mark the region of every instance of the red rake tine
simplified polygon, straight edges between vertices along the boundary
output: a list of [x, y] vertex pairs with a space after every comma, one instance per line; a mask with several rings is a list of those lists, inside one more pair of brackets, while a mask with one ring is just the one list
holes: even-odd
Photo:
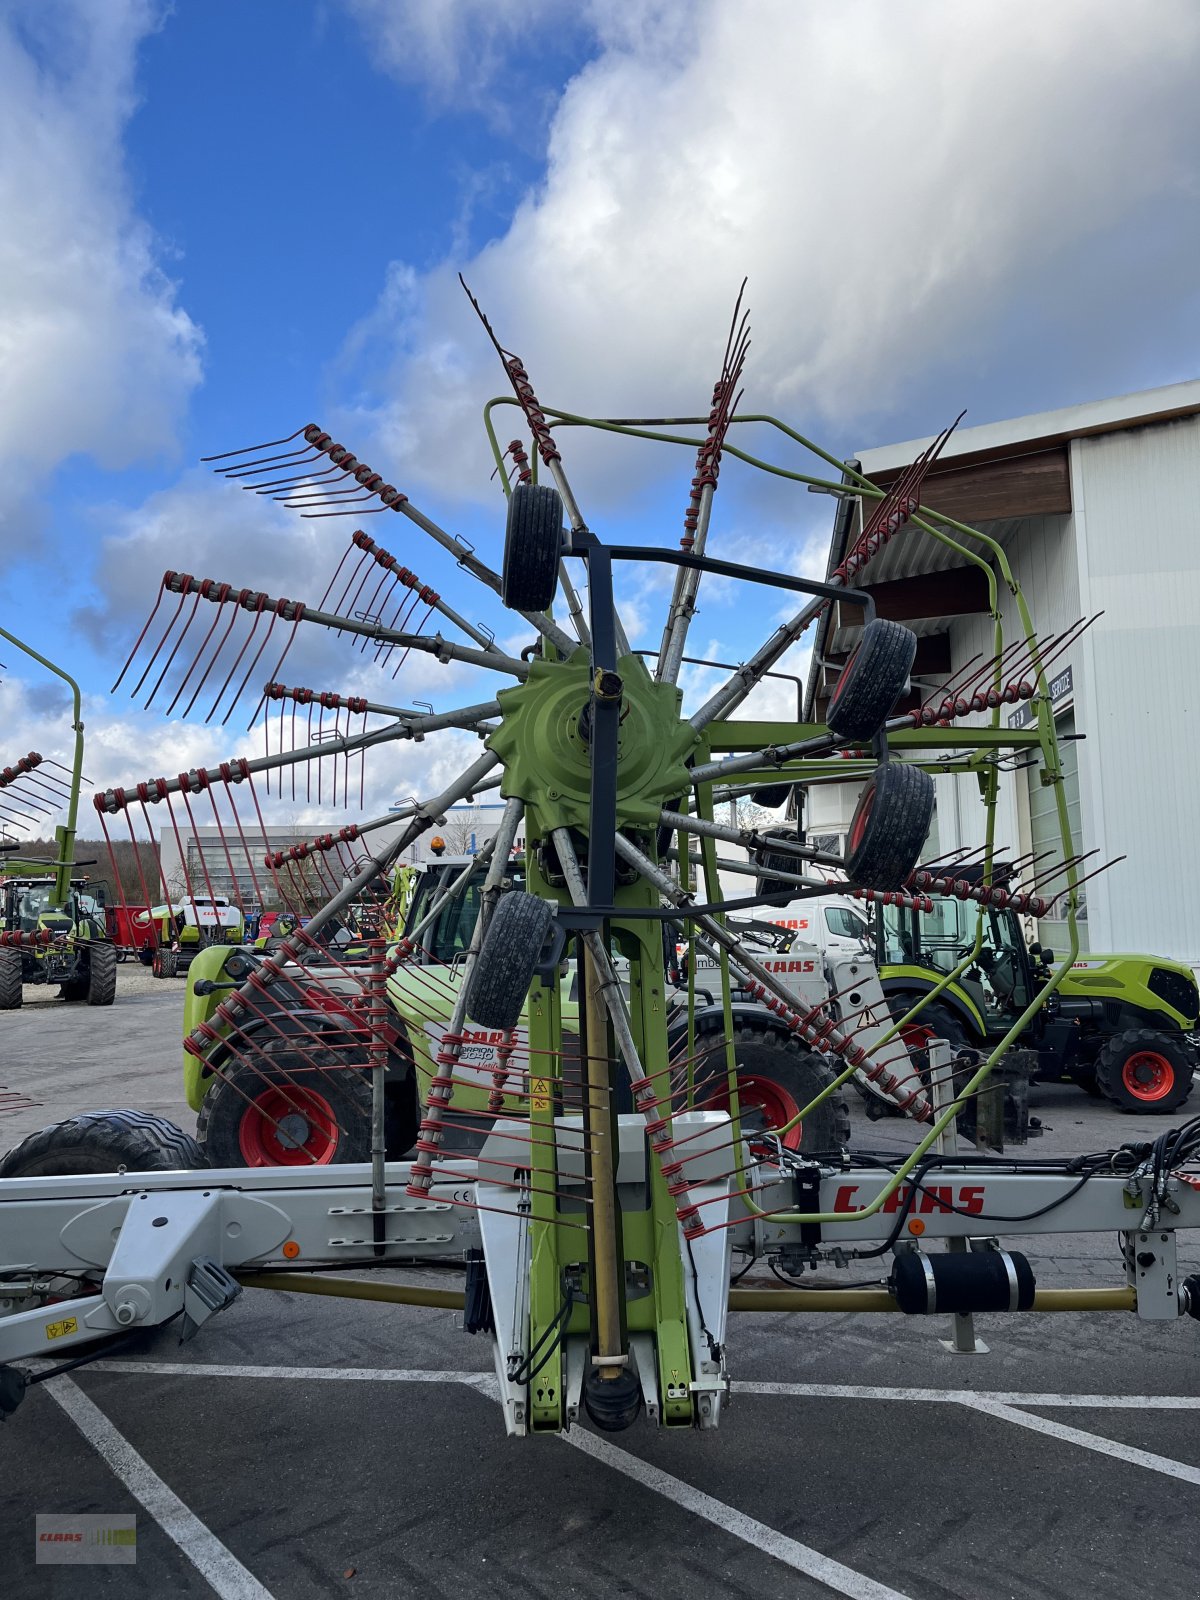
[[[319, 485], [327, 478], [331, 483], [347, 476], [340, 467], [330, 466], [318, 472], [310, 471], [298, 475], [269, 480], [257, 485], [245, 484], [242, 489], [285, 503], [293, 495], [314, 485]], [[309, 459], [314, 463], [321, 458], [319, 454]], [[281, 494], [274, 491], [284, 490]]]
[[[192, 674], [201, 661], [221, 620], [221, 610], [226, 601], [222, 598], [217, 601], [214, 608], [214, 617], [209, 629], [197, 653], [187, 671], [165, 713], [169, 717], [183, 693]], [[188, 708], [193, 704], [196, 697], [195, 692]], [[196, 692], [202, 687], [203, 682], [202, 678]], [[197, 604], [201, 595], [197, 594]]]
[[[130, 692], [130, 698], [136, 698], [140, 691], [167, 639], [182, 613], [187, 596], [187, 590], [180, 593], [178, 606], [175, 613], [171, 618], [143, 671], [137, 683]], [[166, 585], [167, 578], [174, 574], [167, 574], [164, 578], [164, 590]], [[120, 676], [124, 677], [124, 668]], [[159, 608], [156, 603], [155, 612]]]
[[260, 592], [257, 596], [257, 603], [251, 614], [253, 619], [251, 627], [209, 711], [204, 720], [206, 724], [212, 720], [253, 638], [264, 610], [267, 597]]
[[310, 424], [297, 429], [292, 434], [279, 439], [199, 458], [205, 464], [214, 461], [229, 459], [234, 456], [247, 454], [260, 450], [273, 448], [279, 445], [287, 444], [305, 433]]
[[[190, 715], [214, 667], [216, 667], [221, 658], [240, 613], [241, 607], [236, 597], [231, 589], [230, 595], [232, 600], [230, 616], [224, 632], [193, 692], [192, 696], [182, 714], [184, 720]], [[217, 615], [219, 620], [221, 609], [228, 601], [217, 601]]]
[[[163, 581], [150, 614], [116, 680], [112, 686], [110, 693], [115, 693], [134, 659], [152, 624], [161, 604], [163, 596], [167, 591], [165, 575]], [[136, 688], [131, 694], [137, 694]]]

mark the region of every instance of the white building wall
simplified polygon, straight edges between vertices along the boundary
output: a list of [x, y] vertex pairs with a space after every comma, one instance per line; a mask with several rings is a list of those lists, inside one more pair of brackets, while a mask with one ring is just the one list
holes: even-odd
[[[1068, 514], [1025, 519], [1005, 545], [1007, 560], [1029, 608], [1035, 633], [1040, 640], [1066, 632], [1081, 616], [1074, 519]], [[984, 842], [985, 813], [979, 802], [977, 782], [972, 775], [937, 779], [940, 849], [977, 846]], [[999, 854], [1012, 858], [1028, 850], [1028, 819], [1023, 813], [1024, 773], [1004, 777], [997, 803], [995, 841]], [[952, 676], [965, 670], [975, 656], [980, 666], [995, 655], [995, 623], [987, 614], [958, 619], [950, 628]], [[996, 575], [1005, 647], [1022, 637], [1022, 626], [1014, 595]], [[1052, 663], [1052, 675], [1071, 665], [1078, 694], [1081, 653], [1077, 644]], [[986, 715], [963, 719], [957, 725], [986, 724]], [[1003, 722], [1010, 712], [1007, 707], [1000, 713]]]
[[1098, 948], [1144, 950], [1200, 964], [1200, 857], [1196, 845], [1200, 760], [1200, 418], [1191, 418], [1072, 442], [1072, 487], [1078, 538], [1081, 603], [1086, 613], [1105, 612], [1082, 641], [1082, 726], [1092, 735], [1080, 754], [1085, 827], [1103, 860], [1124, 853], [1128, 858], [1089, 886], [1090, 941]]

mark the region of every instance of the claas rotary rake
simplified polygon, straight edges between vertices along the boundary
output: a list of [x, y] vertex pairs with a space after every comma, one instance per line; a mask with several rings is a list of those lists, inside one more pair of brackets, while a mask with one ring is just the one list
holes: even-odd
[[[924, 906], [931, 891], [977, 906], [1061, 907], [1074, 952], [1083, 866], [1071, 842], [1044, 669], [1075, 635], [1040, 636], [999, 544], [922, 506], [922, 486], [950, 428], [886, 492], [782, 423], [738, 410], [750, 337], [739, 299], [707, 414], [671, 423], [596, 420], [540, 404], [525, 366], [492, 337], [514, 394], [484, 412], [508, 507], [503, 559], [493, 567], [316, 424], [267, 445], [210, 458], [228, 480], [315, 519], [402, 516], [529, 627], [532, 645], [513, 656], [372, 536], [355, 530], [317, 606], [171, 570], [120, 680], [174, 712], [227, 722], [241, 703], [265, 729], [265, 752], [104, 791], [95, 804], [110, 837], [171, 833], [214, 836], [188, 874], [184, 900], [243, 894], [286, 910], [264, 947], [202, 950], [190, 973], [185, 1056], [206, 1150], [160, 1120], [132, 1112], [96, 1113], [35, 1135], [0, 1165], [0, 1207], [25, 1275], [0, 1324], [9, 1405], [22, 1387], [16, 1360], [43, 1348], [50, 1295], [58, 1350], [182, 1314], [189, 1333], [251, 1286], [462, 1305], [465, 1329], [491, 1337], [507, 1429], [516, 1434], [562, 1430], [584, 1410], [600, 1428], [625, 1428], [643, 1411], [664, 1426], [717, 1426], [736, 1354], [729, 1311], [1011, 1312], [1116, 1308], [1163, 1320], [1200, 1309], [1196, 1283], [1178, 1279], [1176, 1230], [1200, 1222], [1192, 1124], [1113, 1151], [1034, 1161], [956, 1145], [960, 1116], [983, 1100], [1059, 980], [1051, 977], [985, 1058], [932, 1043], [917, 1059], [901, 1040], [938, 989], [895, 1021], [873, 1003], [865, 970], [809, 1002], [728, 916], [836, 890], [886, 905]], [[910, 712], [894, 713], [914, 663], [914, 635], [881, 617], [855, 580], [875, 552], [899, 538], [937, 540], [985, 574], [996, 628], [994, 648]], [[825, 583], [762, 571], [708, 554], [720, 468], [730, 459], [833, 494], [861, 529]], [[561, 441], [578, 426], [685, 448], [696, 455], [679, 547], [607, 544], [589, 528], [566, 474]], [[270, 794], [362, 808], [366, 752], [452, 728], [477, 737], [483, 752], [437, 792], [282, 849], [264, 848]], [[288, 687], [278, 675], [302, 627], [338, 635], [390, 685], [414, 651], [497, 675], [503, 685], [448, 713], [345, 690]], [[701, 704], [685, 709], [678, 679], [704, 573], [790, 598], [793, 614]], [[862, 640], [839, 680], [825, 726], [737, 719], [738, 708], [833, 601], [863, 609]], [[716, 821], [718, 805], [754, 790], [786, 794], [835, 775], [863, 781], [843, 856], [814, 850], [796, 822], [762, 831]], [[1012, 760], [1038, 763], [1056, 798], [1062, 850], [993, 882], [998, 772]], [[1041, 1290], [1013, 1235], [1108, 1230], [1121, 1240], [1111, 1288]], [[457, 804], [498, 789], [502, 819], [479, 857], [441, 865], [416, 895], [401, 855]], [[984, 816], [982, 850], [918, 865], [930, 826], [935, 770], [976, 775]], [[652, 666], [632, 651], [613, 596], [617, 563], [664, 563], [674, 570], [667, 617]], [[800, 1104], [740, 1101], [739, 1022], [750, 1008], [807, 1086]], [[829, 1114], [853, 1080], [918, 1124], [909, 1154], [847, 1151], [844, 1121]], [[347, 1279], [344, 1269], [426, 1260], [464, 1264], [462, 1294]], [[700, 1028], [696, 988], [671, 981], [671, 956], [680, 940], [718, 963], [721, 1031]], [[757, 458], [732, 442], [742, 421], [771, 429], [818, 458], [808, 473]], [[360, 940], [354, 909], [394, 889], [405, 896], [402, 937]], [[821, 1288], [731, 1288], [734, 1252], [797, 1282], [823, 1268]], [[494, 416], [505, 403], [519, 408], [528, 436], [501, 448]], [[879, 1262], [875, 1286], [838, 1289], [838, 1269]], [[1001, 727], [1001, 709], [1023, 700], [1035, 713], [1025, 729]], [[746, 895], [722, 895], [722, 867], [755, 875]], [[1004, 637], [998, 588], [1014, 596], [1018, 630]], [[745, 846], [752, 864], [717, 853]]]

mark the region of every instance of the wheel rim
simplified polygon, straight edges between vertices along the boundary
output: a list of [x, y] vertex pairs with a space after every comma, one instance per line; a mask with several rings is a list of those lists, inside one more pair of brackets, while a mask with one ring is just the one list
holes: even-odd
[[829, 703], [828, 711], [832, 711], [838, 704], [859, 652], [857, 647], [846, 663], [835, 684]]
[[[801, 1108], [793, 1096], [773, 1080], [753, 1074], [738, 1074], [737, 1086], [743, 1132], [751, 1136], [781, 1127], [796, 1117]], [[702, 1109], [730, 1111], [730, 1103], [727, 1085], [723, 1084], [707, 1098]], [[781, 1138], [785, 1149], [800, 1151], [803, 1134], [803, 1124], [797, 1123]]]
[[332, 1163], [338, 1147], [339, 1129], [331, 1105], [323, 1095], [307, 1087], [272, 1085], [262, 1090], [246, 1106], [238, 1128], [239, 1148], [247, 1166], [323, 1165]]
[[847, 856], [852, 855], [859, 847], [864, 837], [873, 807], [875, 795], [875, 784], [873, 779], [864, 793], [857, 813], [853, 820], [847, 844]]
[[1169, 1060], [1157, 1051], [1137, 1051], [1127, 1058], [1122, 1068], [1121, 1081], [1127, 1092], [1137, 1100], [1145, 1102], [1156, 1102], [1165, 1098], [1170, 1092], [1174, 1084], [1174, 1071]]

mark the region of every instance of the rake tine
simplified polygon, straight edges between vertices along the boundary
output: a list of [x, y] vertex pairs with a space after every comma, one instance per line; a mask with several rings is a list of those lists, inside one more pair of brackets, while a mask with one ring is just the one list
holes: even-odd
[[[163, 596], [166, 591], [166, 584], [164, 578], [151, 612], [128, 657], [109, 693], [115, 693], [147, 634], [161, 604]], [[137, 694], [136, 688], [132, 693]]]
[[131, 692], [130, 698], [136, 698], [140, 691], [167, 639], [182, 613], [186, 598], [186, 592], [180, 594], [180, 600], [175, 613], [171, 618], [168, 625], [145, 667], [141, 676]]
[[311, 452], [309, 445], [305, 445], [295, 450], [278, 455], [240, 463], [228, 468], [213, 468], [214, 472], [220, 474], [228, 481], [234, 481], [243, 477], [260, 475], [262, 472], [278, 470], [282, 464], [286, 463], [284, 470], [290, 471], [296, 466], [319, 459], [319, 454]]
[[291, 434], [283, 438], [204, 457], [200, 458], [203, 463], [212, 461], [231, 458], [232, 456], [249, 453], [251, 451], [273, 448], [278, 445], [287, 444], [305, 432], [305, 428], [301, 427]]
[[[268, 480], [256, 485], [250, 484], [242, 485], [246, 490], [261, 495], [270, 495], [272, 499], [285, 500], [291, 494], [299, 492], [302, 488], [318, 483], [327, 478], [332, 479], [345, 475], [337, 466], [331, 466], [318, 471], [307, 470], [301, 474]], [[322, 454], [318, 452], [307, 459], [314, 463], [320, 460]], [[286, 494], [275, 494], [271, 491], [285, 489]]]
[[[1099, 866], [1082, 878], [1077, 878], [1073, 891], [1076, 895], [1083, 885], [1128, 858], [1124, 853]], [[1072, 887], [1068, 884], [1048, 901], [1048, 909], [1072, 892]]]
[[[275, 624], [278, 619], [278, 613], [272, 610], [267, 630], [221, 722], [221, 726], [225, 726], [245, 690], [250, 678], [255, 671], [265, 649], [269, 643]], [[291, 642], [290, 637], [282, 654], [286, 655]], [[278, 667], [282, 666], [283, 656], [281, 656]], [[294, 639], [295, 627], [294, 623], [292, 637]]]
[[242, 644], [232, 666], [204, 720], [207, 725], [214, 715], [240, 664], [242, 659], [254, 636], [263, 612], [263, 602], [265, 597], [260, 595], [258, 605], [252, 614], [253, 619], [250, 630]]
[[[236, 603], [231, 608], [231, 613], [223, 635], [182, 714], [184, 720], [188, 717], [196, 703], [212, 670], [220, 658], [238, 617], [239, 607]], [[217, 613], [219, 619], [220, 607], [218, 604]]]
[[[199, 650], [193, 659], [172, 700], [165, 713], [169, 718], [182, 694], [192, 673], [201, 662], [214, 633], [219, 625], [222, 605], [226, 602], [222, 601], [216, 605], [212, 622]], [[198, 605], [200, 597], [197, 593], [196, 604]]]

